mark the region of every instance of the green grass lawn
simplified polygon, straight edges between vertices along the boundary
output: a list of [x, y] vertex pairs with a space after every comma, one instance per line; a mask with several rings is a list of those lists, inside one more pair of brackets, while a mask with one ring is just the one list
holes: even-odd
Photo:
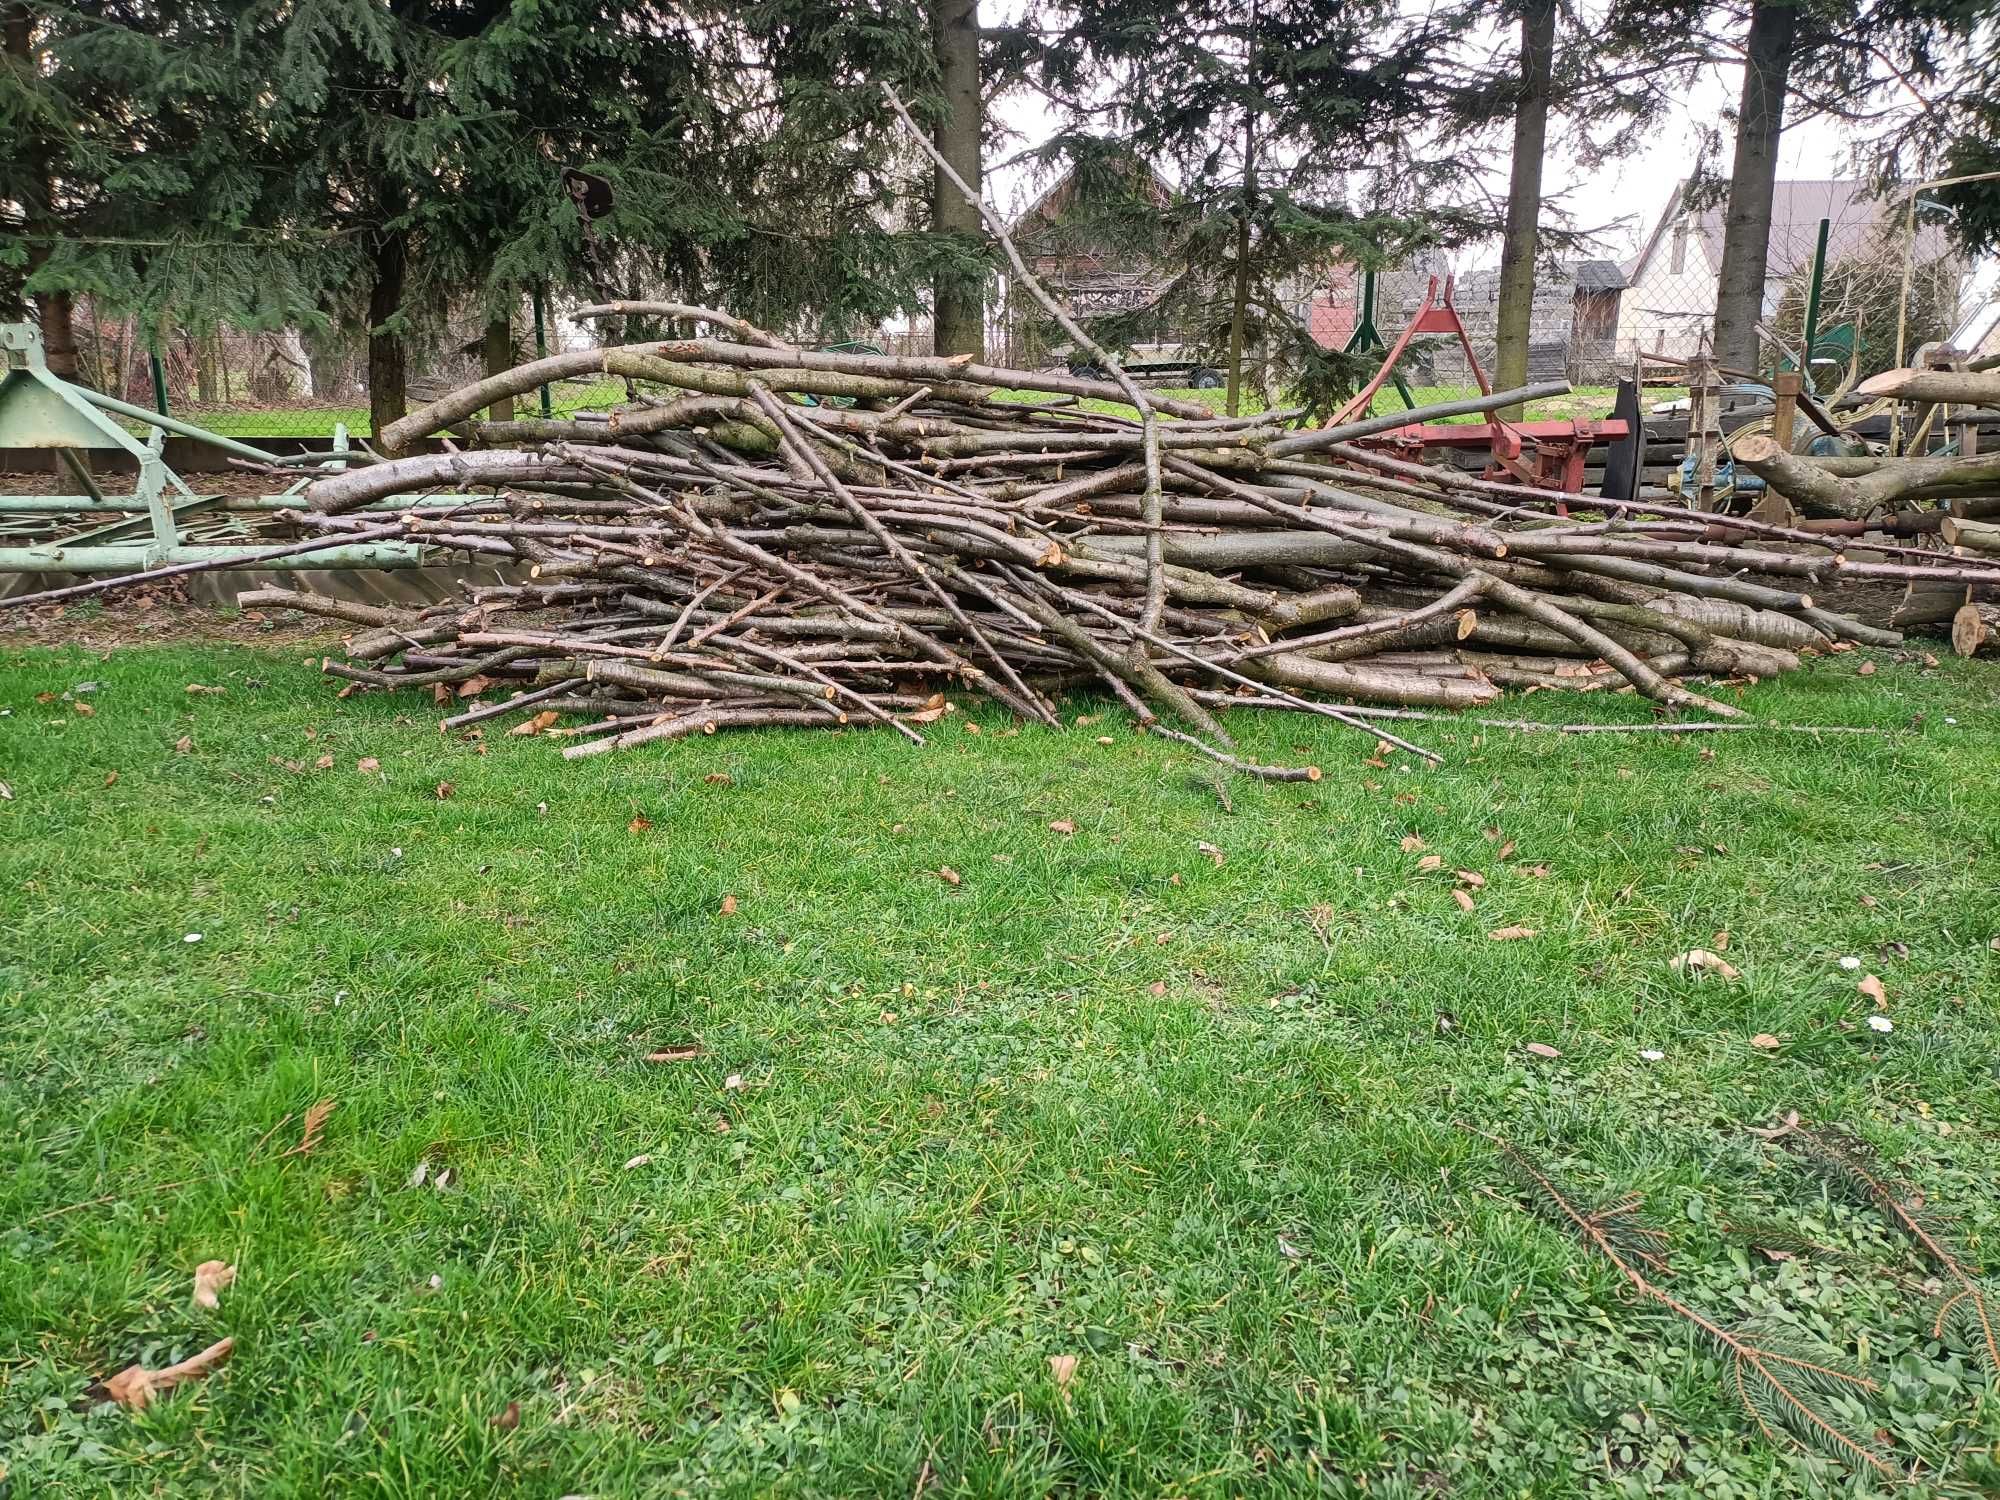
[[[1596, 1202], [1637, 1191], [1673, 1240], [1675, 1294], [1718, 1318], [1778, 1322], [1881, 1382], [1834, 1414], [1974, 1489], [1994, 1482], [2000, 1408], [1967, 1352], [1929, 1338], [1921, 1263], [1876, 1214], [1838, 1201], [1748, 1130], [1789, 1108], [1859, 1129], [1917, 1182], [1975, 1255], [1999, 1234], [1995, 1016], [2000, 993], [2000, 678], [1988, 667], [1837, 656], [1743, 698], [1761, 718], [1885, 725], [1884, 737], [1520, 735], [1461, 723], [1407, 726], [1448, 759], [1431, 770], [1327, 724], [1238, 716], [1247, 754], [1325, 767], [1316, 786], [1227, 782], [1113, 714], [1067, 733], [1012, 729], [984, 710], [937, 724], [927, 748], [864, 732], [717, 738], [565, 765], [547, 741], [441, 737], [428, 700], [334, 696], [296, 649], [0, 650], [0, 1372], [0, 1454], [7, 1496], [1827, 1495], [1851, 1483], [1830, 1460], [1771, 1443], [1735, 1402], [1714, 1353], [1539, 1218], [1470, 1124], [1516, 1139]], [[182, 1358], [227, 1333], [234, 1357], [142, 1414], [81, 1399], [92, 1378]], [[1508, 712], [1643, 721], [1638, 701], [1532, 696]], [[1725, 931], [1738, 982], [1676, 974], [1668, 959]], [[213, 1258], [239, 1268], [217, 1312], [190, 1305], [193, 1268]], [[290, 1155], [317, 1100], [336, 1101], [317, 1150]], [[1894, 1032], [1870, 1030], [1864, 973], [1881, 975]], [[37, 699], [93, 679], [93, 716]], [[1450, 896], [1455, 868], [1484, 876], [1468, 914]]]

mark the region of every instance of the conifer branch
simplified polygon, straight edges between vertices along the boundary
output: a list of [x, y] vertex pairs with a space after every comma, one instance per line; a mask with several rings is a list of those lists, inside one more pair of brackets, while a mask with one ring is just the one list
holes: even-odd
[[1635, 1194], [1603, 1209], [1587, 1209], [1511, 1141], [1468, 1125], [1462, 1127], [1492, 1143], [1523, 1178], [1545, 1211], [1610, 1262], [1639, 1296], [1666, 1309], [1711, 1341], [1731, 1362], [1731, 1383], [1741, 1404], [1766, 1437], [1777, 1443], [1780, 1429], [1800, 1445], [1815, 1443], [1850, 1461], [1861, 1461], [1885, 1478], [1900, 1478], [1899, 1470], [1868, 1442], [1848, 1432], [1820, 1408], [1824, 1397], [1842, 1390], [1873, 1392], [1879, 1388], [1874, 1380], [1782, 1348], [1770, 1336], [1720, 1325], [1655, 1284], [1638, 1267], [1643, 1264], [1657, 1274], [1666, 1272], [1663, 1233], [1630, 1217], [1639, 1202]]

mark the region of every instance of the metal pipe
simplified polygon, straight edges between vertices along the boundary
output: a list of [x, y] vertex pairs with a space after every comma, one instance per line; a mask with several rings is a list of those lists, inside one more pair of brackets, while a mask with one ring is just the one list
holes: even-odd
[[1804, 318], [1800, 370], [1808, 391], [1817, 394], [1811, 375], [1812, 352], [1817, 332], [1830, 232], [1830, 218], [1823, 217], [1819, 222], [1816, 244]]
[[66, 548], [59, 544], [31, 547], [0, 548], [0, 572], [104, 574], [194, 564], [214, 566], [242, 557], [245, 568], [281, 568], [289, 570], [342, 569], [346, 568], [397, 569], [421, 567], [441, 549], [397, 542], [328, 547], [293, 557], [272, 559], [266, 556], [271, 549], [255, 546], [215, 546], [183, 545], [161, 550], [147, 542], [123, 546], [112, 545]]
[[278, 462], [277, 455], [217, 434], [190, 423], [141, 408], [85, 387], [74, 386], [76, 393], [101, 409], [173, 433], [206, 442], [236, 456], [264, 463]]

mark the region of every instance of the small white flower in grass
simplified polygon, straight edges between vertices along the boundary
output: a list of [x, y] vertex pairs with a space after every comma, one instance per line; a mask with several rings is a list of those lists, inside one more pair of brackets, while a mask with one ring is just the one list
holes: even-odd
[[1879, 1033], [1887, 1033], [1893, 1031], [1894, 1023], [1889, 1017], [1879, 1014], [1872, 1014], [1867, 1019], [1867, 1023], [1871, 1029]]
[[1657, 1062], [1663, 1060], [1665, 1056], [1664, 1052], [1658, 1049], [1646, 1048], [1640, 1050], [1639, 1055], [1642, 1059], [1651, 1062]]
[[1860, 969], [1861, 961], [1858, 957], [1850, 956], [1843, 956], [1838, 960], [1839, 968], [1850, 971]]
[[203, 940], [203, 934], [199, 932], [190, 932], [184, 935], [183, 941], [187, 944], [197, 944]]

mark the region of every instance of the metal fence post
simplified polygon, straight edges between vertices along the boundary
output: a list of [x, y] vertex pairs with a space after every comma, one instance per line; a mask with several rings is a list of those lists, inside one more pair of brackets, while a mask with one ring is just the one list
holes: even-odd
[[[548, 350], [546, 327], [546, 302], [543, 284], [537, 280], [532, 289], [532, 303], [537, 359], [547, 358]], [[539, 387], [540, 406], [543, 419], [552, 417], [552, 401], [549, 386], [545, 383]]]
[[1801, 352], [1801, 372], [1805, 378], [1808, 390], [1812, 389], [1811, 372], [1812, 354], [1819, 316], [1830, 230], [1830, 218], [1822, 218], [1819, 223], [1804, 319]]
[[163, 364], [159, 351], [157, 336], [149, 336], [149, 367], [154, 393], [154, 403], [159, 416], [171, 416]]

